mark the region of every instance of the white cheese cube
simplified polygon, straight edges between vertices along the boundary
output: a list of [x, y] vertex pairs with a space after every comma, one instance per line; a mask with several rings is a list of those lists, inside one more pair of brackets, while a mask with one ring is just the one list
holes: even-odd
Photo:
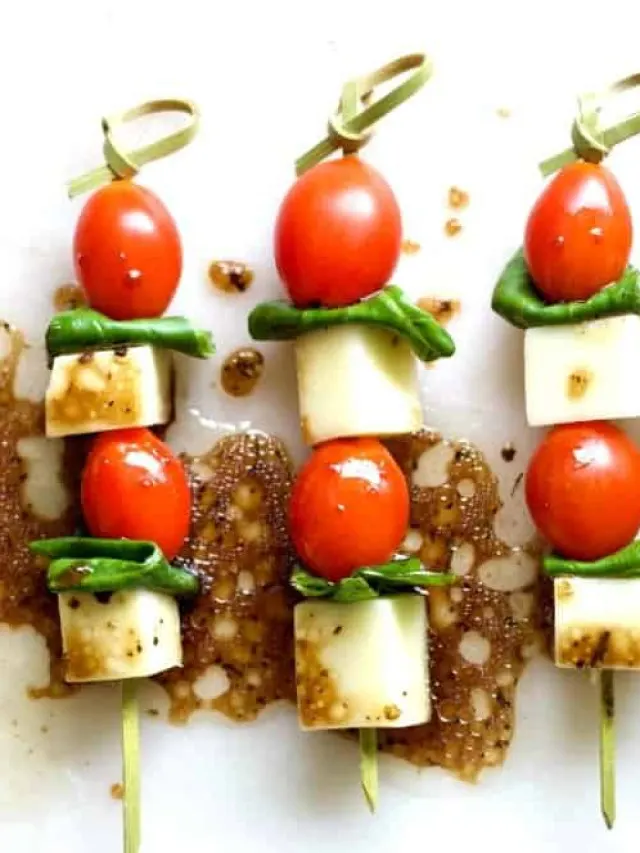
[[316, 600], [309, 600], [297, 605], [294, 612], [295, 649], [299, 723], [304, 730], [379, 727], [403, 727], [427, 722], [430, 716], [426, 599], [416, 593], [350, 603]]
[[146, 677], [182, 664], [182, 653], [179, 609], [173, 596], [142, 589], [116, 591], [112, 594], [64, 593], [59, 595], [59, 609], [63, 650], [66, 665], [65, 678], [67, 682], [92, 682]]
[[359, 435], [387, 436], [412, 432], [421, 428], [423, 422], [413, 353], [405, 340], [385, 329], [362, 325], [348, 325], [322, 329], [302, 335], [295, 342], [300, 419], [303, 438], [307, 444], [313, 445], [332, 438]]
[[529, 426], [539, 426], [589, 420], [640, 417], [640, 384], [637, 377], [637, 369], [640, 362], [640, 316], [624, 315], [579, 324], [526, 329], [524, 347], [526, 412]]
[[149, 346], [141, 346], [59, 356], [54, 359], [45, 401], [46, 434], [50, 437], [99, 432], [118, 428], [162, 424], [170, 421], [172, 406], [172, 357], [169, 351]]
[[555, 631], [555, 664], [561, 667], [623, 669], [640, 669], [640, 579], [561, 577], [554, 579]]

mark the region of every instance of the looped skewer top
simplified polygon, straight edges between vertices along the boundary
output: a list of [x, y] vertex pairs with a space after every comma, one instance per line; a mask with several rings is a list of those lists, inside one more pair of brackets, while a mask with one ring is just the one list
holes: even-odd
[[[128, 179], [134, 177], [145, 164], [176, 152], [191, 142], [198, 130], [200, 115], [197, 106], [191, 101], [179, 99], [162, 99], [146, 102], [121, 113], [102, 119], [102, 128], [104, 135], [103, 151], [105, 164], [71, 181], [68, 186], [68, 193], [71, 198], [96, 188], [115, 179]], [[179, 112], [189, 116], [189, 121], [179, 129], [159, 139], [128, 152], [122, 149], [115, 138], [117, 129], [124, 124], [150, 115], [171, 112]]]
[[613, 99], [635, 88], [640, 87], [640, 74], [633, 74], [614, 83], [600, 92], [584, 94], [578, 98], [578, 113], [572, 125], [572, 147], [542, 162], [539, 168], [545, 178], [567, 164], [579, 159], [595, 163], [601, 162], [611, 151], [613, 147], [640, 132], [640, 112], [633, 113], [622, 121], [605, 129], [601, 128], [601, 116], [603, 108]]
[[[417, 92], [429, 79], [432, 73], [432, 63], [425, 54], [411, 54], [397, 59], [364, 76], [348, 82], [344, 87], [337, 112], [329, 120], [328, 136], [296, 160], [296, 174], [300, 175], [340, 148], [345, 154], [354, 153], [369, 141], [372, 132], [370, 128], [388, 113]], [[372, 100], [374, 89], [398, 76], [413, 71], [411, 75], [399, 85], [377, 100]], [[365, 108], [357, 111], [360, 104]]]

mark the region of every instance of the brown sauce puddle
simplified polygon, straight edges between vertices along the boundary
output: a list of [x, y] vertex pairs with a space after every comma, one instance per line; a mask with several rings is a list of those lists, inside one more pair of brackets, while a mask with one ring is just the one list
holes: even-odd
[[[404, 544], [434, 568], [452, 567], [463, 576], [456, 588], [432, 590], [429, 598], [433, 713], [429, 725], [381, 733], [382, 748], [421, 766], [438, 764], [466, 779], [474, 780], [482, 769], [502, 762], [513, 734], [515, 688], [526, 661], [538, 643], [539, 594], [535, 559], [527, 583], [510, 587], [496, 568], [489, 574], [486, 561], [515, 554], [493, 534], [493, 519], [500, 505], [497, 482], [480, 452], [463, 442], [447, 444], [431, 433], [389, 443], [412, 483], [412, 528]], [[195, 709], [212, 708], [235, 720], [250, 720], [273, 701], [295, 699], [292, 633], [293, 596], [286, 582], [293, 558], [286, 530], [286, 508], [293, 471], [285, 448], [278, 440], [258, 433], [225, 437], [198, 459], [185, 459], [192, 473], [194, 504], [191, 537], [179, 559], [196, 566], [203, 580], [202, 594], [183, 611], [184, 668], [157, 677], [170, 696], [172, 721], [186, 721]], [[61, 696], [71, 691], [63, 682], [56, 600], [46, 591], [44, 569], [26, 547], [33, 538], [74, 532], [77, 506], [56, 522], [41, 521], [22, 500], [21, 490], [27, 471], [17, 451], [20, 438], [43, 435], [43, 406], [14, 398], [14, 375], [24, 343], [18, 332], [11, 332], [11, 352], [0, 364], [0, 621], [12, 626], [31, 625], [45, 638], [51, 658], [51, 685], [31, 692], [33, 696]], [[425, 452], [444, 447], [450, 457], [441, 486], [421, 485], [421, 467]], [[212, 666], [223, 672], [228, 685], [215, 699], [206, 699], [198, 694], [198, 680]], [[69, 442], [65, 467], [72, 496], [83, 453], [82, 441]]]

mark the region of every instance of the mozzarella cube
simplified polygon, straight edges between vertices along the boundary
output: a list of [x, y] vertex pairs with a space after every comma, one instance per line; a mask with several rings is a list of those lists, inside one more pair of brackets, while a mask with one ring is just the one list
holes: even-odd
[[46, 434], [50, 437], [99, 432], [123, 427], [148, 426], [170, 422], [172, 408], [172, 357], [169, 351], [149, 346], [141, 346], [59, 356], [54, 359], [45, 401]]
[[313, 331], [298, 338], [295, 344], [300, 418], [303, 438], [309, 446], [334, 438], [361, 435], [387, 436], [412, 432], [422, 428], [422, 414], [415, 365], [415, 358], [408, 343], [397, 335], [385, 329], [363, 325], [344, 325]]
[[540, 426], [571, 422], [636, 417], [640, 416], [640, 384], [637, 378], [637, 369], [640, 362], [640, 317], [633, 315], [622, 315], [578, 324], [526, 329], [524, 347], [526, 412], [529, 426]]
[[623, 669], [640, 669], [640, 579], [607, 578], [559, 577], [554, 579], [555, 635], [555, 664], [561, 667]]
[[427, 722], [430, 716], [426, 599], [416, 593], [350, 603], [316, 600], [309, 600], [297, 605], [294, 612], [296, 676], [299, 722], [304, 730], [378, 727], [404, 727]]
[[66, 666], [65, 679], [69, 682], [93, 682], [147, 677], [182, 664], [182, 652], [179, 609], [175, 599], [168, 595], [144, 589], [116, 591], [111, 594], [65, 593], [59, 594], [59, 610], [64, 658]]

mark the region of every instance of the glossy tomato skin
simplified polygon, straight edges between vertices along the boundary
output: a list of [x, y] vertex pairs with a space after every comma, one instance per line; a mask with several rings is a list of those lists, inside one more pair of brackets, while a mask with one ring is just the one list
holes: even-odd
[[191, 494], [184, 467], [168, 446], [147, 429], [141, 428], [105, 432], [96, 437], [89, 452], [82, 476], [81, 487], [81, 501], [84, 518], [89, 531], [95, 537], [147, 540], [155, 542], [169, 560], [174, 558], [181, 548], [189, 531]]
[[158, 317], [166, 310], [178, 286], [182, 269], [182, 245], [175, 222], [160, 199], [149, 190], [128, 180], [117, 180], [96, 191], [88, 200], [82, 210], [75, 229], [73, 252], [77, 278], [86, 293], [91, 307], [116, 320]]
[[525, 479], [526, 502], [536, 526], [557, 552], [568, 559], [595, 560], [613, 553], [631, 542], [640, 528], [640, 450], [622, 430], [607, 422], [591, 422], [557, 426], [546, 435], [531, 459]]
[[294, 304], [299, 307], [318, 305], [337, 307], [351, 304], [377, 291], [387, 284], [397, 264], [401, 247], [401, 213], [392, 189], [378, 172], [354, 155], [321, 163], [302, 175], [294, 184], [282, 203], [276, 223], [274, 244], [276, 265], [281, 278]]
[[532, 209], [526, 227], [524, 246], [525, 261], [538, 290], [550, 302], [587, 299], [605, 286], [619, 279], [624, 271], [629, 259], [632, 242], [632, 224], [630, 212], [624, 195], [614, 175], [602, 165], [579, 161], [566, 166], [558, 172], [545, 188]]
[[317, 447], [299, 473], [293, 487], [290, 508], [290, 528], [293, 544], [304, 565], [311, 571], [329, 580], [336, 581], [349, 576], [361, 566], [382, 564], [391, 558], [405, 536], [409, 521], [409, 493], [403, 473], [389, 452], [377, 439], [357, 438], [331, 441]]

